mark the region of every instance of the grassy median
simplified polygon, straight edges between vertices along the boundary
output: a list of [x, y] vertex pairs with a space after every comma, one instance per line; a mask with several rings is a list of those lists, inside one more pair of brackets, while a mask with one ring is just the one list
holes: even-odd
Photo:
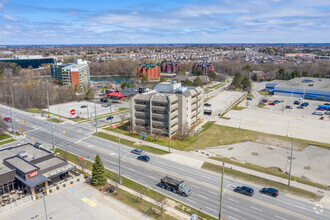
[[[159, 149], [144, 145], [136, 145], [135, 142], [133, 142], [129, 140], [121, 138], [121, 140], [120, 138], [122, 144], [130, 147], [135, 148], [141, 149], [148, 152], [161, 155], [168, 154], [168, 151], [166, 151]], [[106, 139], [111, 141], [118, 142], [118, 138], [119, 137], [108, 134], [107, 134], [103, 132], [99, 132], [96, 134], [94, 134], [95, 136]]]
[[[276, 188], [281, 191], [285, 193], [289, 193], [295, 195], [318, 201], [323, 197], [314, 193], [308, 191], [293, 187], [280, 183], [265, 179], [252, 175], [248, 174], [228, 168], [225, 168], [225, 175], [226, 175], [246, 181], [252, 182], [262, 186], [260, 187], [271, 187]], [[222, 166], [213, 164], [212, 163], [204, 162], [202, 168], [205, 169], [219, 173], [223, 172], [222, 171]]]

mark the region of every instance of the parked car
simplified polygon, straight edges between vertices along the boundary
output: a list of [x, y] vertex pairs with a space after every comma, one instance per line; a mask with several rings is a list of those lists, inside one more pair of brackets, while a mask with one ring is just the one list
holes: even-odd
[[109, 116], [105, 119], [108, 120], [110, 120], [114, 118], [113, 116]]
[[7, 122], [11, 122], [11, 118], [10, 117], [6, 117], [3, 119]]
[[271, 188], [262, 188], [259, 192], [264, 194], [274, 196], [272, 197], [277, 197], [279, 195], [279, 191], [277, 189]]
[[322, 111], [315, 111], [311, 114], [316, 115], [324, 115], [324, 112]]
[[130, 152], [134, 154], [142, 155], [143, 151], [142, 149], [135, 149]]
[[273, 102], [271, 103], [268, 104], [270, 105], [275, 105], [277, 103]]
[[253, 98], [251, 97], [247, 97], [247, 100], [253, 100]]
[[281, 102], [278, 100], [274, 100], [275, 103], [278, 104]]
[[87, 108], [87, 105], [82, 105], [81, 108]]
[[146, 162], [150, 161], [150, 157], [146, 155], [142, 155], [144, 156], [138, 156], [138, 158], [136, 159], [141, 160]]
[[269, 100], [263, 99], [262, 102], [267, 103], [268, 101]]
[[323, 115], [321, 118], [320, 116], [320, 120], [324, 120], [324, 119]]
[[254, 190], [252, 188], [244, 186], [239, 186], [235, 188], [234, 191], [238, 193], [246, 195], [251, 196], [254, 194]]
[[258, 103], [261, 105], [265, 105], [267, 104], [261, 101]]
[[304, 106], [301, 105], [296, 108], [300, 109], [304, 109]]
[[301, 103], [298, 101], [294, 101], [295, 106], [296, 105], [300, 105]]
[[318, 111], [325, 111], [325, 109], [319, 108], [315, 109]]
[[292, 109], [292, 106], [288, 105], [284, 108], [288, 109]]
[[205, 103], [204, 106], [209, 107], [211, 107], [211, 104], [209, 103]]
[[330, 106], [330, 103], [324, 103], [324, 105], [329, 106]]
[[307, 102], [305, 102], [300, 105], [303, 105], [305, 107], [309, 105], [309, 103]]

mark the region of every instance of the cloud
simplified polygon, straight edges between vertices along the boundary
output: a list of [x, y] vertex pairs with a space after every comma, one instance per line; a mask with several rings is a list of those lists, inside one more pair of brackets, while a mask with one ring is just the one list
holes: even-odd
[[5, 15], [2, 16], [2, 19], [9, 21], [19, 21], [19, 19], [13, 17], [5, 14]]

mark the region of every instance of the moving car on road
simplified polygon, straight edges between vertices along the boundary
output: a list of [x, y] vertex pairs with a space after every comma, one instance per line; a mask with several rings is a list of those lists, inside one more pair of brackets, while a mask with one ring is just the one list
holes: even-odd
[[246, 186], [237, 186], [234, 190], [235, 192], [246, 195], [251, 197], [252, 195], [253, 197], [254, 191], [252, 188]]
[[160, 187], [167, 190], [171, 191], [174, 193], [176, 193], [182, 196], [187, 197], [191, 192], [192, 191], [187, 185], [183, 184], [184, 182], [185, 181], [180, 181], [167, 176], [163, 178], [162, 178], [160, 183]]
[[150, 157], [146, 155], [142, 155], [144, 156], [137, 156], [139, 157], [136, 159], [141, 160], [145, 162], [146, 162], [150, 161]]
[[108, 120], [110, 120], [114, 118], [113, 116], [109, 116], [105, 119]]
[[139, 149], [135, 149], [130, 152], [134, 154], [142, 155], [143, 151], [144, 150]]
[[3, 119], [7, 122], [11, 122], [12, 119], [10, 117], [6, 117]]
[[279, 195], [279, 191], [277, 189], [271, 188], [262, 188], [259, 192], [264, 194], [274, 196], [272, 197], [277, 197]]

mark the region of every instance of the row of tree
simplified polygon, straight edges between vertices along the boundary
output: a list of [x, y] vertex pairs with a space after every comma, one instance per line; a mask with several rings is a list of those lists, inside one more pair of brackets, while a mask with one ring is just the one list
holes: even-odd
[[248, 76], [244, 76], [239, 72], [240, 73], [236, 73], [233, 79], [232, 84], [231, 84], [233, 88], [238, 88], [242, 89], [246, 91], [249, 91], [251, 88], [251, 84], [250, 80]]

